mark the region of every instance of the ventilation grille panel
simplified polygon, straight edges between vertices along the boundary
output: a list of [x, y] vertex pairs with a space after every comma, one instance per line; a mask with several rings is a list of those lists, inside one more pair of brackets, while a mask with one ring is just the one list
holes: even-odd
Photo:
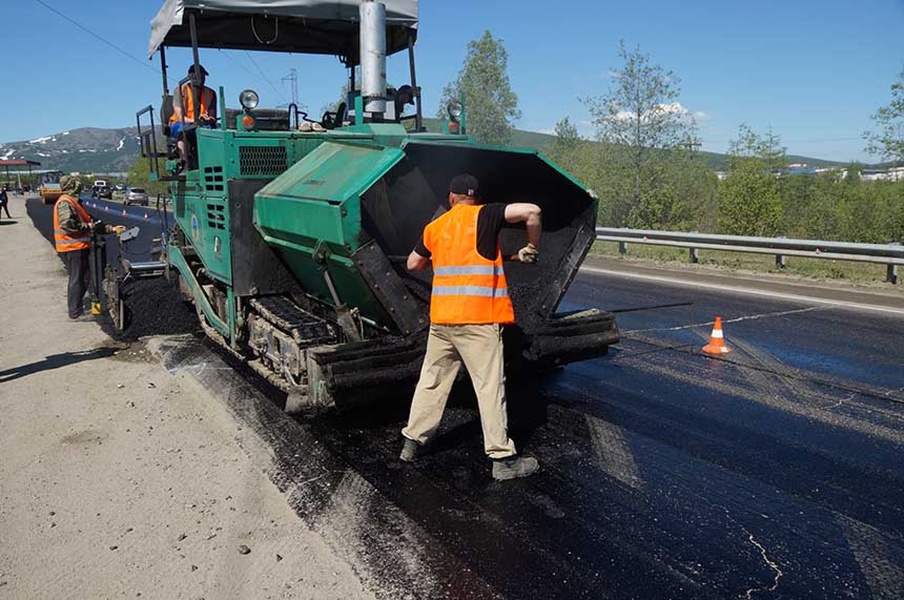
[[266, 147], [254, 146], [239, 146], [240, 176], [255, 176], [278, 175], [284, 172], [287, 168], [287, 154], [285, 146], [270, 146]]
[[225, 230], [225, 216], [224, 211], [225, 207], [221, 204], [210, 203], [206, 205], [207, 209], [208, 226], [213, 229]]
[[204, 186], [207, 191], [218, 191], [222, 192], [224, 189], [223, 183], [222, 166], [212, 166], [210, 167], [205, 167], [203, 176], [204, 182]]

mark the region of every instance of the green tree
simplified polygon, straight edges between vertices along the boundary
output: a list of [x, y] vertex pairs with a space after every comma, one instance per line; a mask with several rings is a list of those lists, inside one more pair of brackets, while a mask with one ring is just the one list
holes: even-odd
[[674, 156], [681, 151], [690, 151], [699, 145], [694, 117], [678, 103], [680, 79], [672, 72], [652, 63], [649, 55], [642, 53], [638, 46], [629, 52], [623, 40], [620, 44], [619, 55], [623, 62], [622, 67], [613, 74], [614, 85], [604, 95], [581, 99], [592, 115], [599, 140], [623, 149], [612, 160], [612, 167], [619, 173], [629, 172], [632, 181], [630, 196], [619, 199], [622, 206], [613, 207], [613, 216], [620, 221], [630, 218], [633, 225], [656, 226], [668, 220], [672, 210], [667, 195], [662, 188], [664, 167], [662, 150], [670, 151], [667, 156]]
[[738, 137], [730, 141], [729, 148], [729, 169], [732, 169], [732, 160], [735, 166], [747, 159], [756, 159], [762, 167], [772, 170], [780, 169], [786, 165], [786, 148], [782, 146], [780, 137], [772, 131], [771, 127], [762, 135], [755, 132], [746, 124], [741, 124], [739, 128]]
[[579, 133], [576, 125], [570, 121], [570, 117], [566, 117], [556, 123], [554, 130], [556, 137], [553, 143], [553, 147], [552, 152], [561, 157], [567, 157], [567, 155], [576, 151], [583, 141]]
[[746, 125], [741, 125], [737, 139], [730, 142], [728, 165], [729, 173], [719, 186], [720, 231], [730, 235], [773, 236], [779, 233], [781, 222], [782, 197], [780, 192], [778, 175], [773, 170], [784, 163], [784, 149], [781, 145], [779, 137], [770, 131], [764, 136], [756, 133]]
[[866, 149], [870, 154], [879, 156], [884, 160], [889, 160], [898, 163], [904, 162], [904, 71], [902, 71], [897, 82], [891, 85], [892, 101], [886, 106], [879, 108], [872, 118], [878, 127], [877, 131], [866, 132], [864, 136], [868, 144]]
[[[141, 187], [147, 190], [149, 197], [167, 193], [168, 189], [167, 183], [159, 181], [150, 182], [150, 163], [148, 158], [139, 155], [129, 168], [126, 179], [127, 183], [130, 187]], [[158, 169], [158, 173], [164, 173], [163, 159], [157, 158]]]
[[556, 123], [555, 128], [556, 137], [548, 150], [549, 156], [561, 167], [580, 180], [586, 183], [588, 174], [584, 164], [587, 160], [586, 141], [581, 137], [575, 124], [571, 122], [568, 116]]
[[508, 56], [501, 39], [496, 38], [487, 30], [480, 39], [468, 42], [467, 55], [456, 80], [445, 86], [437, 115], [441, 119], [447, 118], [446, 109], [449, 101], [463, 97], [466, 113], [468, 132], [483, 143], [504, 145], [510, 141], [515, 120], [521, 117], [517, 95], [512, 91], [507, 70]]

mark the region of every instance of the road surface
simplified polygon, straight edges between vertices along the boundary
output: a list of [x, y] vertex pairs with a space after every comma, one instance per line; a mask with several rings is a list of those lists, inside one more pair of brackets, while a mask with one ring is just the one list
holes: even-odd
[[[413, 587], [415, 596], [537, 598], [899, 598], [904, 596], [904, 382], [904, 320], [899, 301], [882, 298], [864, 309], [862, 296], [828, 303], [797, 288], [793, 294], [755, 293], [678, 285], [674, 276], [641, 278], [611, 271], [579, 274], [562, 309], [592, 306], [617, 311], [623, 341], [603, 359], [571, 365], [532, 386], [509, 390], [509, 406], [514, 436], [521, 450], [540, 459], [542, 472], [529, 479], [501, 484], [493, 482], [482, 449], [478, 415], [466, 397], [451, 404], [433, 452], [410, 467], [397, 460], [408, 395], [380, 407], [293, 424], [268, 409], [255, 409], [247, 422], [272, 444], [280, 462], [279, 480], [285, 484], [323, 471], [320, 503], [312, 495], [292, 506], [313, 528], [323, 526], [319, 506], [334, 500], [337, 484], [351, 473], [363, 484], [343, 496], [343, 502], [360, 502], [371, 510], [342, 544], [374, 544], [380, 551], [361, 554], [376, 574], [386, 565], [386, 578], [398, 578], [406, 554], [416, 556], [423, 587]], [[245, 390], [229, 396], [236, 407], [262, 406], [279, 395], [260, 382], [238, 387], [231, 372], [205, 382], [211, 389]], [[716, 360], [701, 353], [716, 315], [722, 316], [726, 341], [733, 353]], [[388, 542], [404, 522], [420, 533]], [[194, 359], [212, 351], [199, 341], [192, 349], [180, 348]]]

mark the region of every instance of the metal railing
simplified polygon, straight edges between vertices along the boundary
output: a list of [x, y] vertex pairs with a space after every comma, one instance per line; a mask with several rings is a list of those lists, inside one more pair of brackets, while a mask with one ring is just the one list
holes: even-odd
[[904, 265], [904, 245], [899, 243], [887, 244], [870, 244], [784, 238], [768, 238], [664, 231], [598, 227], [595, 232], [597, 241], [617, 242], [620, 253], [625, 254], [629, 243], [689, 248], [689, 261], [696, 264], [699, 260], [699, 249], [706, 249], [774, 255], [777, 268], [785, 268], [787, 256], [886, 264], [886, 281], [895, 285], [898, 281], [898, 265]]

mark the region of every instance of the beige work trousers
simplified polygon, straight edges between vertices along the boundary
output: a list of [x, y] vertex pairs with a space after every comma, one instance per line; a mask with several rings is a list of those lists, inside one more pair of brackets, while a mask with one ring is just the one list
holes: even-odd
[[412, 402], [408, 424], [401, 432], [405, 437], [424, 445], [434, 434], [440, 423], [451, 388], [463, 362], [469, 374], [477, 397], [486, 454], [493, 459], [509, 457], [516, 453], [515, 445], [508, 436], [505, 396], [502, 326], [495, 324], [478, 325], [431, 325], [429, 332], [424, 362]]

